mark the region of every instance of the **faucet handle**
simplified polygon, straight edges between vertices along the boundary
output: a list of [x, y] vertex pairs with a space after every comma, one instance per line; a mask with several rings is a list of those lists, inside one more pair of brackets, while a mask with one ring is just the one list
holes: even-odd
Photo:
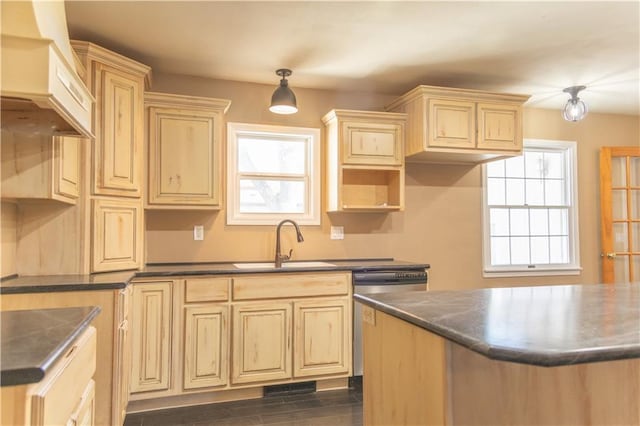
[[285, 255], [285, 260], [290, 260], [292, 255], [293, 249], [290, 249], [289, 253], [287, 254], [289, 255]]

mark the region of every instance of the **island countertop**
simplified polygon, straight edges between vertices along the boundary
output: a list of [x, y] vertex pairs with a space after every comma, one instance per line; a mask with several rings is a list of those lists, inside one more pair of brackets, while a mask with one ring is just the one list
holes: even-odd
[[0, 381], [2, 386], [18, 385], [39, 382], [54, 363], [68, 350], [79, 335], [88, 327], [91, 322], [100, 312], [100, 307], [75, 307], [69, 308], [10, 311], [0, 312], [1, 332], [0, 355], [0, 366], [1, 372]]
[[464, 291], [414, 292], [354, 295], [357, 301], [434, 333], [492, 359], [542, 366], [558, 366], [601, 361], [640, 358], [640, 283], [623, 284], [565, 285], [507, 288], [492, 288]]

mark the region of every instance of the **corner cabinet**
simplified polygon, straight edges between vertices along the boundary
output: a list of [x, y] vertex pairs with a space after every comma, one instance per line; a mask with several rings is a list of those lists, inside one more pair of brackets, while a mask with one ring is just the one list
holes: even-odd
[[407, 142], [405, 146], [406, 161], [441, 163], [480, 163], [518, 155], [522, 153], [522, 104], [530, 97], [523, 95], [492, 93], [474, 90], [425, 86], [418, 86], [397, 99], [386, 109], [390, 111], [407, 113]]
[[222, 202], [222, 146], [224, 138], [224, 115], [232, 102], [228, 100], [147, 92], [145, 98], [149, 160], [148, 171], [148, 198], [146, 207], [150, 209], [220, 209]]
[[322, 118], [326, 130], [327, 144], [327, 212], [391, 211], [404, 209], [404, 147], [406, 114], [398, 113], [340, 110], [332, 110]]

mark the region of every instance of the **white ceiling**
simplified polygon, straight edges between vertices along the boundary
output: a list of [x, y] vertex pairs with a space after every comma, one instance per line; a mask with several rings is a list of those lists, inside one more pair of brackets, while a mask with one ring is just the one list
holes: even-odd
[[244, 81], [277, 85], [276, 69], [285, 67], [294, 70], [289, 80], [291, 88], [346, 89], [399, 95], [420, 84], [446, 86], [532, 95], [527, 106], [560, 109], [569, 97], [561, 89], [575, 85], [587, 85], [580, 95], [594, 112], [640, 114], [640, 1], [613, 2], [571, 1], [523, 2], [411, 2], [389, 1], [378, 2], [242, 1], [66, 1], [70, 37], [94, 42], [152, 66], [154, 72], [184, 74], [226, 80]]

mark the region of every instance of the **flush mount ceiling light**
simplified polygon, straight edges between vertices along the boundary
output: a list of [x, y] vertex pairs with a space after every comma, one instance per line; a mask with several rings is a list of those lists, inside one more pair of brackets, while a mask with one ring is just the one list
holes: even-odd
[[282, 77], [279, 87], [273, 93], [271, 101], [270, 111], [279, 114], [292, 114], [298, 111], [296, 99], [295, 95], [292, 90], [288, 86], [288, 82], [286, 78], [292, 74], [292, 71], [288, 69], [277, 69], [276, 74]]
[[563, 116], [565, 120], [575, 122], [583, 119], [587, 115], [588, 111], [587, 105], [577, 96], [580, 91], [586, 89], [586, 86], [574, 86], [563, 89], [563, 92], [569, 93], [571, 97], [567, 102], [563, 110]]

